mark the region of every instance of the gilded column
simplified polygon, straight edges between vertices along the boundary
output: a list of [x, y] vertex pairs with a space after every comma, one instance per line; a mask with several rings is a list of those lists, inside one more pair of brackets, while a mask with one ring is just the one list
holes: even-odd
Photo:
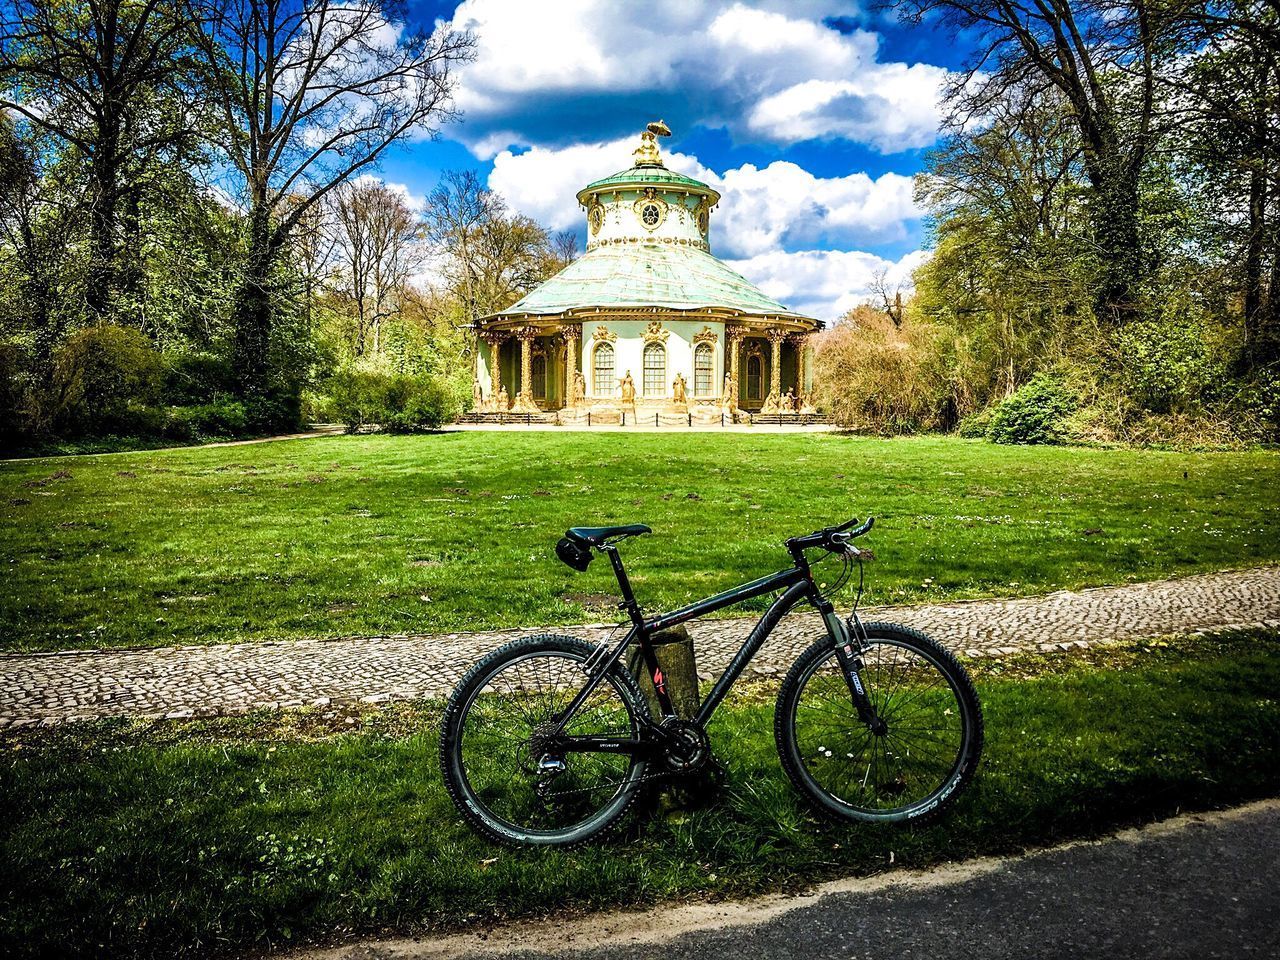
[[508, 401], [507, 393], [502, 383], [501, 360], [500, 352], [501, 346], [509, 337], [506, 332], [487, 330], [480, 334], [490, 350], [490, 396], [485, 408], [497, 410], [506, 410]]
[[537, 328], [530, 326], [519, 328], [516, 335], [521, 345], [521, 384], [516, 403], [513, 409], [522, 412], [537, 412], [538, 409], [534, 400], [532, 389], [532, 346], [538, 335]]
[[796, 406], [798, 410], [808, 406], [808, 391], [807, 387], [808, 369], [807, 346], [810, 335], [802, 333], [791, 335], [790, 340], [796, 352], [796, 372], [797, 382], [795, 390]]
[[739, 360], [741, 343], [744, 337], [745, 329], [741, 324], [725, 324], [726, 348], [728, 355], [727, 369], [731, 388], [731, 407], [736, 409], [739, 395]]
[[564, 389], [564, 394], [567, 405], [575, 405], [582, 399], [579, 395], [576, 384], [579, 350], [582, 328], [580, 323], [571, 323], [563, 326], [563, 332], [566, 342]]
[[782, 329], [775, 327], [767, 330], [767, 336], [771, 346], [771, 361], [770, 390], [764, 406], [765, 411], [775, 412], [779, 409], [781, 400], [781, 347], [786, 338], [786, 334]]

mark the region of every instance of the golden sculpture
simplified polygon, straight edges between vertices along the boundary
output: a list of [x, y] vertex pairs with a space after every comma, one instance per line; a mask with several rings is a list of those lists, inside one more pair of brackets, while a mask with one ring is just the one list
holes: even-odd
[[673, 402], [675, 406], [687, 409], [688, 398], [687, 397], [687, 382], [682, 374], [678, 373], [672, 384], [673, 390]]
[[629, 406], [634, 410], [636, 401], [636, 391], [633, 379], [629, 369], [623, 379], [619, 380], [621, 397], [621, 402], [624, 407]]
[[571, 391], [571, 405], [577, 406], [585, 401], [586, 393], [586, 383], [584, 375], [581, 371], [575, 371], [574, 373]]

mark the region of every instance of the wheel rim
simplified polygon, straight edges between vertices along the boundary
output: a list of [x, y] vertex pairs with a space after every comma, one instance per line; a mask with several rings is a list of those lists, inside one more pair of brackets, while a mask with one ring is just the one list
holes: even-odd
[[814, 661], [802, 675], [792, 710], [793, 747], [803, 779], [837, 806], [865, 815], [887, 818], [918, 815], [932, 809], [954, 789], [970, 737], [959, 690], [955, 682], [934, 658], [915, 648], [887, 638], [872, 638], [864, 657], [863, 681], [878, 717], [884, 722], [884, 729], [876, 733], [858, 717], [835, 651]]
[[[569, 753], [560, 758], [564, 770], [556, 773], [539, 764], [549, 756], [538, 749], [537, 731], [560, 714], [588, 679], [580, 656], [564, 651], [538, 651], [501, 664], [478, 686], [463, 709], [455, 751], [465, 788], [481, 814], [505, 831], [531, 837], [557, 838], [591, 826], [626, 801], [626, 792], [633, 778], [633, 759], [625, 754]], [[605, 677], [565, 728], [567, 734], [635, 738], [639, 731], [625, 692], [614, 677]]]

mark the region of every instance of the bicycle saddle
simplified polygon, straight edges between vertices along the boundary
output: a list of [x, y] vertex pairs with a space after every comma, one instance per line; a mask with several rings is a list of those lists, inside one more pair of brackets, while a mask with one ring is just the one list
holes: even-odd
[[607, 540], [617, 538], [619, 539], [653, 532], [646, 524], [631, 524], [626, 525], [599, 527], [578, 527], [570, 528], [566, 533], [566, 537], [578, 543], [594, 547], [602, 547]]

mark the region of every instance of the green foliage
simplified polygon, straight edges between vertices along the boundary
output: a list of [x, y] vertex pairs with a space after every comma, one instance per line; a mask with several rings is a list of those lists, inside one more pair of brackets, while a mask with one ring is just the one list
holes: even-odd
[[231, 395], [235, 388], [234, 374], [227, 357], [211, 352], [185, 352], [168, 354], [165, 359], [165, 376], [164, 395], [167, 402], [180, 405], [200, 404], [219, 397]]
[[1129, 396], [1144, 409], [1157, 414], [1195, 410], [1204, 399], [1216, 396], [1230, 375], [1228, 352], [1222, 348], [1220, 332], [1212, 328], [1208, 319], [1193, 300], [1184, 294], [1166, 300], [1158, 315], [1128, 324], [1116, 333], [1116, 353], [1118, 372]]
[[53, 381], [57, 421], [72, 433], [101, 432], [133, 432], [136, 428], [144, 435], [152, 433], [153, 419], [147, 408], [159, 398], [164, 372], [161, 356], [141, 332], [109, 324], [83, 329], [72, 335], [54, 354]]
[[424, 374], [391, 373], [380, 371], [348, 369], [337, 373], [327, 382], [332, 417], [354, 431], [367, 426], [377, 426], [396, 434], [436, 429], [457, 416], [459, 408], [450, 388], [438, 378]]
[[22, 434], [21, 411], [24, 393], [21, 367], [24, 353], [17, 344], [0, 342], [0, 445], [14, 444]]
[[174, 407], [169, 412], [166, 433], [170, 438], [177, 440], [202, 440], [227, 439], [241, 436], [247, 431], [248, 415], [245, 404], [238, 400], [226, 398], [211, 403]]
[[1061, 381], [1045, 374], [1038, 374], [994, 408], [987, 429], [987, 438], [996, 443], [1007, 444], [1054, 444], [1068, 440], [1067, 418], [1078, 408], [1077, 400]]

